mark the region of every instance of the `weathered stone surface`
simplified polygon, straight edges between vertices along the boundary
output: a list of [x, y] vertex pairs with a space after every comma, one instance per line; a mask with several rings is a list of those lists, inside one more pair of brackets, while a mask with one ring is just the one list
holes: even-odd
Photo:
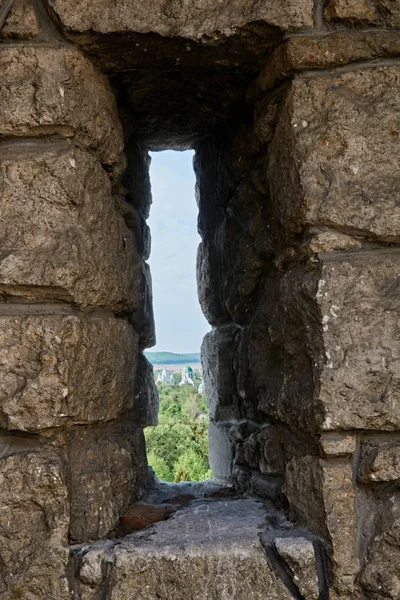
[[143, 427], [154, 426], [158, 425], [158, 420], [159, 398], [157, 388], [154, 379], [153, 367], [149, 362], [144, 355], [140, 353], [139, 355], [135, 381], [134, 401], [133, 412], [135, 423]]
[[38, 18], [33, 6], [30, 0], [15, 0], [6, 18], [4, 25], [0, 30], [0, 39], [32, 39], [37, 37], [40, 30]]
[[[259, 431], [251, 432], [236, 444], [235, 459], [236, 463], [246, 465], [257, 470], [264, 475], [274, 475], [283, 474], [285, 466], [285, 454], [284, 437], [282, 428], [276, 425], [268, 424]], [[230, 435], [231, 440], [233, 432], [231, 430]]]
[[304, 27], [313, 27], [313, 0], [290, 0], [283, 5], [277, 0], [266, 3], [253, 3], [245, 4], [238, 2], [217, 5], [210, 0], [196, 0], [192, 3], [185, 0], [151, 0], [145, 7], [139, 2], [124, 3], [116, 2], [106, 11], [99, 0], [89, 3], [83, 0], [78, 7], [70, 0], [49, 0], [50, 4], [65, 27], [78, 32], [93, 30], [102, 33], [108, 33], [120, 31], [131, 31], [141, 33], [152, 32], [171, 37], [176, 36], [197, 40], [208, 37], [229, 36], [236, 32], [237, 28], [254, 21], [263, 21], [286, 30], [293, 30]]
[[124, 598], [152, 600], [158, 596], [172, 600], [185, 600], [189, 598], [224, 600], [260, 600], [265, 597], [271, 600], [288, 600], [292, 597], [285, 586], [272, 572], [258, 538], [265, 516], [263, 505], [252, 500], [242, 500], [232, 501], [214, 501], [182, 510], [167, 521], [158, 523], [146, 531], [129, 536], [114, 548], [113, 582], [111, 598], [117, 600]]
[[374, 3], [379, 12], [382, 16], [381, 19], [388, 25], [394, 27], [400, 27], [400, 5], [399, 0], [374, 0]]
[[371, 239], [399, 241], [400, 210], [397, 204], [399, 150], [397, 121], [400, 117], [395, 108], [399, 87], [399, 66], [388, 66], [341, 74], [334, 77], [299, 78], [294, 80], [284, 103], [271, 147], [268, 171], [274, 208], [278, 219], [292, 234], [299, 232], [304, 225], [332, 227], [346, 233], [355, 233]]
[[324, 419], [324, 412], [318, 396], [318, 386], [323, 359], [322, 319], [315, 298], [318, 287], [318, 268], [313, 262], [300, 267], [293, 268], [283, 275], [274, 271], [266, 280], [263, 294], [259, 296], [259, 303], [249, 328], [248, 357], [248, 377], [252, 383], [254, 396], [258, 409], [274, 418], [305, 431], [318, 431]]
[[0, 555], [2, 567], [0, 573], [0, 595], [3, 600], [12, 600], [23, 598], [46, 600], [53, 598], [66, 600], [70, 598], [66, 576], [68, 557], [68, 531], [69, 513], [68, 498], [62, 463], [56, 453], [47, 448], [30, 447], [26, 438], [11, 437], [1, 437], [0, 442]]
[[113, 541], [106, 541], [98, 545], [89, 546], [85, 545], [77, 550], [72, 552], [72, 560], [75, 571], [79, 574], [79, 578], [73, 582], [73, 591], [76, 597], [80, 600], [97, 600], [104, 592], [107, 588], [108, 584], [107, 579], [113, 560]]
[[156, 343], [156, 337], [154, 315], [153, 308], [152, 279], [149, 265], [145, 262], [141, 260], [140, 298], [140, 304], [138, 310], [131, 315], [131, 320], [136, 330], [140, 336], [140, 348], [143, 349], [153, 347]]
[[395, 481], [400, 479], [400, 442], [381, 442], [377, 441], [374, 443], [366, 443], [362, 445], [359, 472], [360, 479], [364, 482], [376, 482]]
[[199, 244], [197, 255], [197, 287], [200, 306], [205, 317], [211, 325], [217, 326], [227, 324], [230, 320], [227, 311], [222, 305], [219, 295], [219, 258], [214, 244], [209, 242], [203, 242]]
[[400, 5], [398, 0], [373, 0], [369, 2], [366, 0], [330, 0], [325, 11], [325, 16], [331, 23], [335, 21], [360, 24], [377, 24], [392, 27], [398, 27], [400, 23]]
[[260, 498], [270, 500], [278, 507], [282, 507], [282, 501], [283, 497], [282, 493], [283, 477], [266, 476], [262, 476], [255, 472], [250, 475], [249, 483], [243, 491], [246, 492], [250, 492], [251, 496]]
[[399, 413], [397, 409], [399, 389], [398, 322], [398, 296], [397, 292], [400, 255], [397, 250], [321, 254], [319, 263], [314, 261], [292, 268], [283, 275], [276, 275], [267, 280], [263, 299], [252, 321], [248, 348], [249, 374], [255, 390], [259, 409], [291, 426], [295, 423], [305, 431], [368, 429], [396, 430], [399, 426]]
[[141, 429], [133, 429], [129, 424], [129, 420], [125, 419], [123, 423], [113, 423], [107, 426], [91, 428], [74, 428], [58, 439], [64, 450], [68, 473], [68, 482], [71, 510], [69, 535], [71, 539], [79, 542], [102, 538], [117, 527], [118, 521], [132, 503], [144, 494], [147, 484], [147, 466], [143, 433]]
[[362, 243], [360, 239], [333, 231], [317, 231], [315, 230], [310, 232], [310, 237], [304, 244], [314, 253], [325, 253], [339, 250], [350, 251], [360, 249], [362, 248]]
[[142, 215], [135, 209], [129, 200], [129, 198], [119, 195], [114, 197], [116, 204], [118, 210], [123, 217], [128, 228], [132, 231], [136, 240], [137, 248], [140, 254], [144, 260], [148, 260], [151, 252], [151, 236], [150, 229]]
[[220, 278], [220, 296], [223, 307], [227, 310], [231, 321], [241, 324], [246, 324], [253, 312], [258, 289], [266, 264], [266, 259], [270, 257], [271, 249], [268, 218], [265, 209], [265, 197], [252, 186], [243, 184], [229, 203], [226, 210], [226, 216], [220, 226], [216, 228], [215, 239], [216, 252], [219, 258]]
[[99, 164], [89, 153], [61, 143], [36, 144], [32, 142], [0, 145], [0, 189], [1, 195], [0, 232], [0, 289], [10, 294], [69, 301], [82, 306], [101, 306], [119, 310], [129, 308], [137, 311], [141, 302], [141, 262], [136, 246], [135, 238], [116, 209], [112, 198], [109, 178]]
[[234, 341], [239, 329], [237, 326], [233, 325], [221, 328], [214, 329], [206, 335], [203, 341], [201, 351], [201, 359], [202, 363], [204, 384], [209, 410], [210, 418], [214, 421], [220, 421], [238, 418], [239, 416], [238, 399], [236, 394], [235, 375], [233, 370], [234, 348]]
[[125, 177], [127, 186], [129, 191], [129, 197], [131, 202], [138, 212], [146, 219], [149, 217], [152, 197], [149, 170], [151, 159], [147, 151], [138, 144], [136, 139], [128, 141], [126, 145], [126, 152], [128, 167]]
[[399, 54], [400, 44], [400, 34], [396, 31], [366, 31], [353, 30], [346, 32], [334, 31], [323, 37], [292, 37], [277, 47], [266, 61], [266, 64], [256, 81], [252, 83], [247, 93], [249, 101], [254, 102], [262, 97], [265, 92], [269, 90], [281, 80], [291, 76], [298, 72], [332, 68], [363, 60], [394, 57]]
[[345, 594], [351, 592], [358, 569], [355, 546], [355, 501], [352, 480], [352, 469], [350, 463], [325, 460], [310, 456], [306, 456], [299, 459], [293, 459], [287, 465], [284, 491], [288, 499], [292, 515], [318, 535], [326, 540], [330, 544], [333, 564], [333, 584], [337, 591]]
[[274, 539], [274, 543], [277, 553], [289, 568], [293, 581], [298, 588], [303, 597], [309, 600], [319, 600], [319, 586], [316, 561], [313, 543], [312, 541], [303, 537], [287, 537], [278, 537]]
[[120, 173], [125, 164], [122, 153], [123, 146], [122, 131], [118, 116], [114, 97], [107, 80], [103, 75], [96, 71], [91, 62], [73, 47], [17, 46], [6, 46], [1, 49], [0, 62], [0, 134], [4, 136], [32, 136], [58, 134], [69, 138], [73, 137], [88, 148], [96, 153], [101, 162]]
[[209, 446], [209, 455], [210, 467], [213, 479], [220, 481], [229, 481], [231, 475], [233, 463], [233, 449], [229, 437], [230, 423], [217, 423], [210, 422], [208, 434]]
[[356, 449], [356, 445], [357, 441], [356, 434], [352, 433], [338, 433], [326, 433], [321, 435], [320, 442], [324, 453], [329, 456], [339, 456], [350, 455], [354, 453]]
[[390, 496], [385, 506], [381, 506], [381, 518], [374, 541], [371, 546], [366, 559], [366, 563], [362, 571], [361, 578], [361, 582], [367, 593], [367, 597], [373, 600], [379, 600], [382, 598], [388, 598], [394, 600], [398, 598], [400, 593], [400, 578], [398, 566], [400, 561], [400, 495], [398, 491]]
[[137, 358], [138, 336], [126, 321], [109, 317], [89, 317], [70, 315], [16, 316], [0, 316], [0, 423], [3, 428], [34, 432], [48, 428], [110, 420], [132, 407], [135, 368]]
[[326, 361], [323, 368], [319, 396], [325, 412], [323, 428], [327, 430], [344, 429], [382, 429], [395, 430], [399, 428], [400, 416], [398, 409], [400, 368], [398, 348], [399, 330], [398, 318], [399, 300], [398, 294], [400, 255], [397, 251], [391, 252], [376, 252], [354, 253], [341, 260], [340, 256], [332, 260], [326, 254], [320, 278], [317, 295], [323, 327], [323, 333]]
[[329, 20], [333, 20], [337, 19], [342, 20], [348, 20], [365, 22], [374, 21], [375, 13], [370, 4], [367, 0], [329, 0], [325, 10], [325, 15]]
[[250, 129], [247, 135], [240, 129], [234, 133], [218, 132], [206, 142], [199, 144], [194, 163], [197, 180], [197, 197], [199, 209], [199, 227], [203, 240], [198, 252], [197, 273], [199, 300], [205, 316], [214, 327], [234, 323], [242, 324], [247, 322], [254, 307], [255, 297], [267, 256], [271, 255], [271, 246], [268, 234], [269, 225], [264, 192], [258, 189], [247, 172], [251, 167], [260, 145]]

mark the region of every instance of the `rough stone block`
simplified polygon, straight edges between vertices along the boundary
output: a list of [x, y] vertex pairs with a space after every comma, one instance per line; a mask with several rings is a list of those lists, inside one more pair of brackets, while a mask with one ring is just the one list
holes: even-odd
[[394, 27], [400, 27], [400, 4], [399, 0], [374, 0], [374, 4], [382, 16], [381, 17], [385, 24]]
[[304, 430], [318, 430], [322, 425], [324, 414], [318, 396], [316, 387], [320, 376], [319, 370], [323, 357], [322, 323], [315, 297], [317, 290], [317, 275], [313, 264], [291, 269], [284, 275], [274, 272], [266, 280], [263, 294], [259, 298], [258, 307], [249, 328], [248, 357], [249, 369], [248, 377], [252, 385], [259, 410], [289, 425]]
[[209, 408], [210, 418], [214, 421], [220, 421], [238, 418], [239, 416], [238, 400], [236, 395], [235, 376], [233, 368], [234, 352], [234, 341], [239, 328], [233, 325], [217, 329], [214, 329], [206, 335], [203, 341], [201, 351], [201, 362], [202, 362], [205, 391]]
[[389, 27], [399, 27], [400, 23], [400, 3], [396, 0], [371, 0], [370, 2], [366, 0], [330, 0], [325, 11], [325, 16], [331, 23], [336, 21], [340, 23], [347, 22], [358, 24], [377, 24]]
[[134, 236], [117, 210], [113, 201], [109, 179], [100, 165], [89, 153], [63, 143], [23, 143], [0, 145], [0, 291], [15, 295], [71, 301], [77, 305], [110, 307], [115, 310], [128, 309], [137, 310], [141, 303], [141, 263]]
[[119, 519], [133, 502], [142, 496], [147, 487], [147, 466], [143, 433], [142, 429], [133, 429], [129, 424], [129, 420], [91, 428], [75, 428], [59, 436], [58, 442], [63, 448], [68, 474], [68, 484], [71, 508], [70, 526], [69, 533], [71, 539], [82, 542], [103, 537], [116, 528]]
[[91, 546], [85, 545], [72, 553], [71, 559], [73, 566], [74, 572], [79, 573], [79, 577], [74, 583], [74, 590], [80, 600], [97, 600], [104, 592], [108, 585], [107, 578], [113, 562], [113, 541], [106, 541], [101, 544]]
[[[249, 484], [242, 488], [242, 492], [250, 492], [251, 496], [253, 496], [272, 501], [275, 506], [281, 507], [283, 498], [282, 493], [283, 477], [265, 476], [261, 476], [254, 472], [246, 475], [250, 475]], [[237, 474], [236, 467], [234, 472]], [[245, 482], [247, 480], [243, 477]], [[244, 473], [243, 471], [242, 478]]]
[[319, 600], [319, 585], [316, 560], [313, 542], [303, 537], [278, 537], [274, 539], [274, 544], [277, 552], [280, 557], [287, 565], [293, 581], [298, 588], [302, 596], [308, 600]]
[[294, 30], [305, 27], [313, 27], [313, 0], [289, 0], [283, 4], [278, 0], [266, 3], [233, 3], [216, 4], [211, 0], [199, 0], [191, 1], [173, 0], [167, 3], [162, 0], [151, 0], [145, 6], [138, 0], [125, 4], [118, 3], [112, 4], [106, 12], [100, 0], [82, 5], [78, 12], [73, 0], [50, 0], [50, 4], [66, 29], [82, 32], [90, 30], [101, 33], [123, 32], [128, 31], [142, 33], [152, 32], [171, 37], [177, 36], [197, 40], [203, 39], [206, 44], [207, 39], [232, 35], [240, 27], [255, 21], [264, 21], [271, 25], [285, 29]]
[[196, 268], [197, 272], [197, 286], [199, 302], [203, 313], [208, 322], [214, 326], [224, 325], [230, 321], [226, 308], [223, 307], [219, 295], [219, 269], [215, 268], [218, 264], [219, 260], [215, 246], [211, 241], [203, 241], [198, 247]]
[[229, 438], [230, 423], [220, 423], [216, 424], [210, 421], [209, 428], [209, 461], [213, 479], [223, 481], [229, 481], [231, 476], [233, 463], [233, 450], [231, 442]]
[[2, 599], [9, 600], [24, 598], [68, 600], [70, 598], [66, 573], [69, 554], [68, 540], [69, 505], [63, 466], [61, 460], [52, 449], [35, 445], [35, 441], [25, 438], [7, 436], [0, 438], [0, 555], [2, 567], [0, 573], [0, 594]]
[[283, 106], [270, 150], [268, 174], [271, 185], [272, 200], [278, 221], [293, 235], [306, 225], [336, 228], [342, 232], [385, 241], [399, 241], [400, 209], [397, 201], [399, 184], [399, 132], [397, 124], [400, 118], [396, 100], [399, 93], [399, 66], [386, 66], [345, 73], [335, 77], [298, 78], [293, 81]]
[[153, 347], [156, 343], [156, 337], [154, 315], [153, 308], [152, 279], [149, 265], [145, 262], [141, 260], [140, 297], [140, 302], [138, 310], [131, 315], [131, 320], [136, 330], [140, 336], [140, 348], [143, 349]]
[[338, 433], [326, 433], [321, 436], [320, 441], [324, 453], [329, 456], [339, 456], [352, 455], [356, 450], [357, 436], [353, 433]]
[[33, 6], [30, 0], [15, 0], [6, 18], [4, 25], [0, 30], [0, 39], [32, 39], [37, 37], [40, 30], [38, 18]]
[[400, 480], [400, 442], [377, 442], [373, 443], [366, 443], [362, 445], [359, 472], [359, 477], [362, 482], [383, 482]]
[[310, 234], [305, 242], [304, 246], [316, 254], [338, 251], [352, 251], [362, 249], [362, 242], [360, 238], [353, 237], [333, 231], [323, 231], [314, 229], [309, 232]]
[[153, 367], [143, 354], [139, 354], [138, 363], [135, 380], [134, 403], [133, 411], [135, 423], [143, 427], [154, 426], [158, 425], [158, 420], [159, 398], [157, 388], [154, 379]]
[[400, 425], [399, 399], [400, 387], [400, 356], [398, 347], [399, 331], [398, 312], [400, 308], [398, 291], [399, 281], [400, 255], [397, 251], [391, 252], [352, 253], [345, 257], [337, 256], [337, 260], [326, 255], [319, 281], [317, 296], [320, 308], [324, 341], [325, 363], [322, 370], [319, 397], [325, 413], [323, 428], [328, 430], [343, 429], [377, 429], [398, 430]]
[[[248, 101], [255, 102], [262, 99], [266, 91], [274, 87], [279, 81], [303, 71], [332, 68], [363, 60], [388, 58], [397, 56], [400, 48], [400, 35], [396, 30], [374, 31], [367, 31], [353, 30], [352, 32], [334, 31], [323, 37], [293, 36], [278, 46], [267, 60], [265, 66], [256, 81], [251, 84], [247, 93]], [[266, 137], [262, 129], [263, 119], [256, 123], [256, 130], [261, 140]], [[271, 98], [270, 93], [256, 108], [257, 113], [265, 104], [268, 110]]]
[[386, 503], [381, 506], [380, 514], [381, 518], [376, 530], [375, 537], [369, 549], [361, 575], [360, 579], [368, 598], [378, 599], [383, 598], [389, 598], [393, 600], [399, 597], [400, 591], [400, 576], [398, 566], [400, 563], [400, 495], [398, 491], [393, 493]]
[[355, 500], [352, 481], [352, 468], [350, 463], [324, 460], [311, 456], [306, 456], [299, 459], [293, 459], [287, 465], [284, 491], [289, 502], [291, 514], [315, 533], [326, 540], [331, 548], [333, 568], [333, 582], [336, 590], [345, 594], [350, 593], [353, 588], [356, 574], [358, 570], [358, 561], [356, 557], [355, 540]]
[[313, 261], [293, 268], [283, 275], [277, 275], [267, 280], [265, 291], [250, 328], [249, 354], [249, 376], [254, 387], [260, 410], [292, 426], [296, 424], [300, 429], [313, 432], [361, 429], [398, 430], [400, 422], [400, 414], [398, 410], [400, 366], [398, 348], [399, 325], [397, 316], [399, 308], [398, 294], [400, 254], [396, 249], [347, 253], [331, 253], [320, 255], [320, 262]]
[[130, 140], [126, 145], [126, 152], [128, 164], [128, 168], [126, 174], [126, 183], [129, 190], [130, 201], [139, 213], [146, 219], [148, 219], [152, 202], [151, 184], [150, 180], [149, 169], [151, 163], [151, 159], [147, 151], [140, 146], [136, 140]]
[[373, 21], [375, 17], [375, 13], [370, 4], [367, 0], [329, 0], [325, 10], [325, 15], [328, 20], [350, 20], [356, 22], [368, 22]]
[[96, 153], [101, 162], [120, 173], [125, 165], [122, 153], [123, 146], [122, 129], [119, 121], [115, 100], [107, 79], [95, 69], [91, 62], [72, 46], [60, 47], [32, 46], [6, 46], [1, 49], [0, 62], [0, 135], [5, 136], [32, 136], [57, 134], [66, 137], [72, 137]]
[[[265, 268], [265, 258], [259, 253], [246, 228], [246, 222], [241, 222], [235, 214], [230, 214], [217, 229], [215, 237], [218, 241], [217, 252], [220, 271], [220, 297], [223, 306], [229, 314], [229, 320], [242, 325], [247, 323], [254, 309], [254, 301], [258, 285], [262, 279], [262, 275]], [[215, 262], [211, 267], [215, 269]]]
[[109, 317], [85, 317], [76, 315], [16, 316], [0, 316], [0, 425], [8, 429], [34, 432], [48, 428], [110, 420], [132, 408], [133, 400], [134, 377], [137, 357], [138, 336], [126, 321]]
[[[276, 475], [283, 474], [285, 466], [285, 451], [284, 438], [282, 430], [279, 426], [269, 424], [260, 430], [250, 434], [240, 443], [236, 445], [235, 459], [236, 463], [246, 465], [259, 471], [265, 475]], [[230, 432], [230, 438], [232, 438], [232, 432]]]

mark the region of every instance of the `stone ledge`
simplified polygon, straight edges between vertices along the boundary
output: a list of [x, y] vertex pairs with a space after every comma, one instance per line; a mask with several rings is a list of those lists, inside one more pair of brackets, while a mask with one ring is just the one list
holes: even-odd
[[247, 499], [226, 501], [196, 501], [188, 508], [180, 511], [167, 521], [156, 524], [145, 530], [120, 539], [117, 545], [110, 547], [110, 542], [75, 549], [72, 554], [80, 576], [78, 598], [88, 600], [109, 586], [111, 599], [152, 600], [158, 596], [172, 600], [228, 600], [232, 598], [254, 600], [292, 600], [292, 596], [284, 584], [275, 574], [269, 564], [259, 539], [259, 534], [265, 527], [266, 509], [262, 503]]

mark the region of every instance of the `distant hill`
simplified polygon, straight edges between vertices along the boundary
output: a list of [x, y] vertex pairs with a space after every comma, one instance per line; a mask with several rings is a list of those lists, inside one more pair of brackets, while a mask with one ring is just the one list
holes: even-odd
[[163, 365], [186, 364], [196, 364], [200, 363], [200, 353], [188, 354], [179, 354], [168, 352], [144, 352], [145, 356], [152, 365]]

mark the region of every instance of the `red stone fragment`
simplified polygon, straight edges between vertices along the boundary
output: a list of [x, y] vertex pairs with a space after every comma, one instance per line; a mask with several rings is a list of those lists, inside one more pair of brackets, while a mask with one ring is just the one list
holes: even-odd
[[136, 504], [130, 508], [124, 516], [120, 519], [117, 532], [120, 537], [142, 529], [157, 522], [168, 519], [175, 510], [172, 506], [159, 505], [143, 504]]

